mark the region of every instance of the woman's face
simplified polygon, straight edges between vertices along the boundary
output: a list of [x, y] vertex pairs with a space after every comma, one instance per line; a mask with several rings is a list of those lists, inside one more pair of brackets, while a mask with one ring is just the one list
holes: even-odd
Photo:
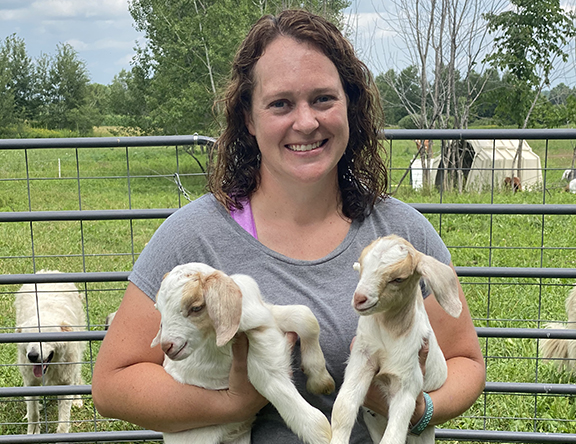
[[254, 67], [255, 84], [252, 96], [252, 110], [246, 117], [247, 130], [256, 138], [261, 154], [261, 184], [265, 185], [267, 180], [281, 181], [286, 185], [293, 183], [316, 183], [337, 184], [337, 165], [347, 146], [349, 137], [349, 128], [347, 114], [347, 99], [336, 67], [331, 60], [313, 46], [287, 37], [279, 37], [268, 45], [263, 54]]

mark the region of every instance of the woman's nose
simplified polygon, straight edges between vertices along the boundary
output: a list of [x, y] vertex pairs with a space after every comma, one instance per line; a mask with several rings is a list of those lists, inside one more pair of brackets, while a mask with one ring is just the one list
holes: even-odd
[[319, 124], [314, 111], [308, 104], [301, 104], [296, 108], [294, 115], [293, 130], [306, 134], [310, 134], [318, 128]]

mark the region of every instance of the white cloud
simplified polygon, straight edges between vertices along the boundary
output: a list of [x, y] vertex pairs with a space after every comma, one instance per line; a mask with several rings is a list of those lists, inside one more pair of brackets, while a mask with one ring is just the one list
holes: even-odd
[[135, 46], [135, 42], [132, 40], [127, 41], [108, 38], [109, 39], [102, 39], [90, 42], [85, 42], [81, 40], [75, 39], [70, 39], [65, 42], [72, 46], [78, 51], [85, 51], [114, 50], [130, 50]]
[[116, 60], [115, 65], [127, 68], [133, 60], [134, 54], [135, 53], [131, 52]]
[[397, 33], [388, 26], [377, 12], [363, 12], [361, 13], [351, 13], [347, 15], [345, 20], [352, 35], [357, 35], [364, 39], [381, 39], [390, 37], [395, 35]]
[[118, 14], [122, 14], [126, 12], [128, 8], [128, 4], [127, 0], [37, 0], [32, 3], [30, 10], [33, 15], [39, 14], [46, 17], [66, 19], [71, 18], [79, 18], [112, 17]]
[[22, 10], [12, 9], [0, 9], [0, 21], [8, 21], [17, 20], [21, 17], [23, 16]]

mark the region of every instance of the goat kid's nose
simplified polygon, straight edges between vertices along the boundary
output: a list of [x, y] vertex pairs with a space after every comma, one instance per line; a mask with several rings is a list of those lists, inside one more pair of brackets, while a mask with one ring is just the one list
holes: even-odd
[[355, 294], [354, 292], [353, 302], [355, 306], [359, 306], [367, 302], [368, 300], [367, 296], [364, 295], [364, 294], [356, 292]]
[[161, 343], [161, 347], [164, 353], [168, 355], [171, 349], [172, 350], [174, 346], [174, 343], [170, 341], [166, 341], [168, 342], [163, 342]]

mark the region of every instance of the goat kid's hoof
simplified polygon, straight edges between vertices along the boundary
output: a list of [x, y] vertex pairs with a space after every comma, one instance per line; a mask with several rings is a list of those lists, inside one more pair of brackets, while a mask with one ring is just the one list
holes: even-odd
[[335, 383], [332, 377], [326, 372], [326, 374], [319, 377], [313, 378], [308, 378], [307, 385], [307, 391], [313, 394], [322, 395], [328, 395], [334, 392], [335, 388]]

